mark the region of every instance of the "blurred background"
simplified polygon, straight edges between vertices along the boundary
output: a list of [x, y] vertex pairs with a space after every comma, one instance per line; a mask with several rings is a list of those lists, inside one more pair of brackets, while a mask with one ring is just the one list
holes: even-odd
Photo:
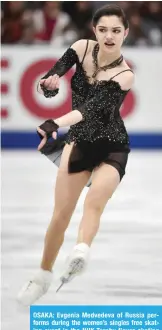
[[[99, 1], [1, 1], [1, 136], [2, 158], [2, 269], [2, 324], [3, 330], [29, 329], [29, 315], [18, 311], [15, 298], [20, 287], [38, 267], [41, 256], [45, 231], [50, 220], [53, 209], [53, 190], [58, 169], [46, 158], [37, 152], [38, 139], [35, 128], [46, 119], [59, 117], [71, 110], [71, 101], [70, 80], [76, 68], [72, 68], [62, 79], [59, 93], [54, 99], [46, 99], [36, 91], [37, 82], [53, 65], [71, 44], [81, 38], [94, 38], [91, 22], [92, 15], [98, 7], [112, 2]], [[91, 261], [88, 272], [84, 276], [65, 286], [59, 294], [55, 295], [55, 283], [46, 296], [40, 300], [38, 304], [97, 304], [99, 295], [103, 304], [129, 305], [134, 304], [162, 305], [162, 280], [160, 274], [162, 270], [162, 191], [161, 187], [162, 175], [162, 71], [162, 1], [112, 1], [121, 5], [126, 13], [130, 26], [130, 33], [123, 46], [122, 53], [135, 74], [135, 83], [121, 107], [121, 113], [130, 137], [132, 150], [130, 154], [125, 176], [113, 197], [107, 205], [101, 221], [100, 231], [93, 244]], [[88, 188], [85, 188], [79, 200], [66, 236], [66, 240], [58, 258], [54, 275], [57, 279], [63, 261], [75, 242], [78, 223], [81, 218], [84, 200]]]
[[[2, 44], [25, 44], [29, 45], [46, 44], [51, 44], [60, 47], [64, 46], [66, 47], [80, 38], [90, 38], [94, 39], [91, 22], [93, 13], [96, 9], [105, 4], [112, 3], [105, 1], [22, 1], [2, 1], [1, 6], [2, 10], [1, 14], [2, 24]], [[130, 33], [125, 44], [128, 46], [162, 46], [162, 5], [160, 1], [118, 1], [120, 2], [113, 1], [123, 8], [128, 18], [130, 25]]]

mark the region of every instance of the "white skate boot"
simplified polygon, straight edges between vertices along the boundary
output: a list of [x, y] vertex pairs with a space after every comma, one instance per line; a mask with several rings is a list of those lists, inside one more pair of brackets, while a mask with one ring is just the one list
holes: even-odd
[[56, 292], [58, 292], [60, 288], [61, 288], [63, 284], [68, 282], [72, 280], [75, 276], [82, 274], [85, 270], [88, 262], [89, 256], [89, 251], [90, 249], [88, 245], [84, 243], [80, 243], [75, 246], [72, 252], [68, 258], [65, 266], [65, 270], [60, 278], [61, 284], [57, 290]]
[[51, 284], [53, 275], [52, 272], [43, 270], [44, 269], [40, 269], [38, 273], [29, 281], [25, 284], [19, 293], [17, 298], [18, 302], [24, 305], [25, 306], [29, 306], [33, 304], [47, 292], [50, 285]]

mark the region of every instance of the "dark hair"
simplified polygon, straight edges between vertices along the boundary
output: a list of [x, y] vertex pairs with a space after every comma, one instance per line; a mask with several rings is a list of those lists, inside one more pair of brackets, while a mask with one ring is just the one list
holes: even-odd
[[124, 12], [118, 5], [111, 4], [102, 7], [97, 10], [94, 15], [92, 21], [93, 26], [96, 27], [97, 24], [99, 20], [102, 16], [113, 16], [113, 15], [117, 16], [121, 19], [123, 24], [126, 30], [129, 26], [129, 24]]

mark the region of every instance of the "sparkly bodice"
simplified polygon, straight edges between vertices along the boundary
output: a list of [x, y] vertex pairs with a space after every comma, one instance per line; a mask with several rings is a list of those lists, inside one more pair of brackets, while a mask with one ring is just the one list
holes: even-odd
[[[75, 141], [75, 143], [86, 141], [93, 143], [94, 141], [103, 139], [108, 141], [112, 148], [117, 146], [120, 151], [124, 146], [129, 144], [128, 135], [125, 128], [124, 123], [120, 115], [120, 107], [128, 91], [123, 91], [120, 86], [119, 83], [114, 80], [104, 81], [106, 80], [96, 81], [92, 84], [90, 84], [87, 74], [84, 70], [82, 65], [79, 61], [77, 54], [72, 48], [69, 48], [60, 60], [56, 64], [43, 78], [46, 78], [52, 74], [57, 73], [60, 77], [64, 74], [76, 63], [76, 70], [71, 80], [72, 98], [72, 110], [79, 110], [83, 116], [83, 121], [80, 122], [70, 127], [67, 137], [67, 142]], [[58, 91], [48, 91], [44, 88], [44, 95], [47, 97], [55, 96]]]
[[112, 142], [120, 142], [126, 144], [128, 143], [128, 136], [122, 119], [121, 118], [119, 110], [122, 103], [127, 93], [127, 92], [121, 90], [120, 84], [113, 80], [105, 81], [103, 80], [99, 81], [95, 81], [95, 83], [91, 84], [88, 82], [88, 78], [85, 71], [83, 69], [81, 64], [77, 64], [76, 71], [72, 79], [71, 83], [72, 91], [72, 108], [80, 110], [84, 118], [84, 121], [80, 122], [76, 125], [72, 126], [69, 132], [68, 137], [69, 140], [74, 140], [78, 142], [81, 140], [87, 140], [91, 142], [95, 141], [97, 139], [106, 138]]

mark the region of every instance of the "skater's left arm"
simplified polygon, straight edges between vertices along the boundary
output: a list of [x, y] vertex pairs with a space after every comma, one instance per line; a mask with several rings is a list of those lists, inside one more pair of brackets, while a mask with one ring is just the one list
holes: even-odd
[[83, 51], [85, 47], [85, 40], [78, 40], [72, 45], [67, 49], [63, 55], [49, 71], [42, 77], [37, 86], [37, 91], [42, 94], [47, 98], [49, 98], [53, 97], [58, 94], [59, 90], [59, 78], [66, 74], [69, 70], [71, 68], [80, 61], [80, 57], [82, 56]]
[[68, 48], [61, 58], [57, 61], [55, 65], [42, 77], [37, 86], [37, 91], [42, 94], [47, 98], [49, 98], [53, 97], [58, 94], [59, 90], [59, 77], [63, 76], [71, 67], [75, 64], [78, 59], [76, 52], [71, 48]]

